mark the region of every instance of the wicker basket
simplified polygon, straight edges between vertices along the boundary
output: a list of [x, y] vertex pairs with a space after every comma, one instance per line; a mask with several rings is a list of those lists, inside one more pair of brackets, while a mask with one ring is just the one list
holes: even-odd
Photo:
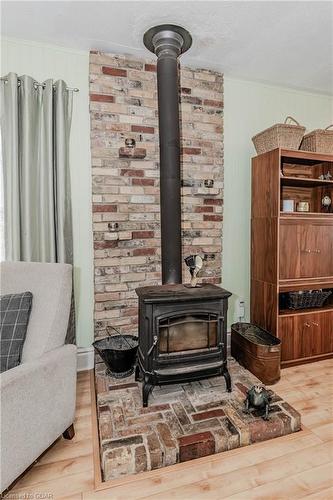
[[328, 129], [333, 128], [333, 124], [324, 129], [325, 130], [319, 129], [315, 130], [304, 136], [301, 145], [301, 149], [307, 151], [317, 152], [329, 154], [333, 154], [333, 130]]
[[[298, 150], [305, 132], [305, 127], [299, 125], [299, 123], [293, 118], [288, 116], [285, 120], [285, 124], [277, 124], [255, 135], [252, 139], [257, 153], [260, 154], [270, 151], [277, 148], [291, 149]], [[296, 124], [287, 124], [287, 120], [293, 121]]]
[[309, 308], [322, 307], [326, 299], [331, 295], [332, 291], [328, 290], [325, 291], [321, 290], [315, 290], [311, 291], [303, 291], [302, 293], [298, 292], [290, 292], [288, 295], [288, 309], [304, 309]]

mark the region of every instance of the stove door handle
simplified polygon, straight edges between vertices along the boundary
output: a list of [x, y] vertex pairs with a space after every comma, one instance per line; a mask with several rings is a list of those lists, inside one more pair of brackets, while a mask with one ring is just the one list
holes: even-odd
[[148, 356], [150, 356], [150, 355], [154, 349], [157, 344], [158, 340], [158, 338], [156, 334], [153, 338], [154, 340], [153, 339], [153, 343], [152, 345], [147, 353]]

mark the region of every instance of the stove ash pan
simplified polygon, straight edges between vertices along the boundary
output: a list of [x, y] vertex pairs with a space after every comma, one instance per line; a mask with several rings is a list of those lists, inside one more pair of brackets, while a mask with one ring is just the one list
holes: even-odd
[[212, 376], [223, 375], [226, 382], [227, 390], [231, 392], [231, 381], [227, 366], [227, 317], [228, 299], [231, 293], [217, 286], [208, 284], [203, 285], [199, 288], [189, 288], [183, 285], [175, 284], [140, 288], [136, 289], [139, 299], [139, 337], [138, 360], [136, 371], [136, 380], [143, 381], [143, 406], [147, 406], [149, 394], [153, 386], [170, 383], [188, 382], [205, 378]]

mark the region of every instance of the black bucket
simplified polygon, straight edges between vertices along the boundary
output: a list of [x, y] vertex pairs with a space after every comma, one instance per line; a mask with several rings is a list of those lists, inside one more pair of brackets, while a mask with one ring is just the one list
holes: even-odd
[[107, 374], [120, 378], [125, 377], [133, 373], [136, 360], [138, 345], [138, 341], [137, 337], [130, 335], [119, 335], [121, 334], [107, 337], [96, 341], [92, 344], [98, 354], [99, 354], [106, 365], [109, 373]]

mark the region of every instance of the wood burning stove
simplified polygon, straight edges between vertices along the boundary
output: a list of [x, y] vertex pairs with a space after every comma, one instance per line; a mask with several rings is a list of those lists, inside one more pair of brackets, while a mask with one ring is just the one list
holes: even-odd
[[227, 389], [231, 392], [231, 381], [227, 366], [227, 348], [226, 335], [227, 301], [231, 293], [215, 285], [207, 284], [197, 287], [187, 287], [182, 284], [181, 267], [181, 203], [179, 107], [178, 68], [178, 56], [190, 48], [192, 41], [191, 35], [182, 27], [171, 25], [161, 25], [149, 29], [144, 36], [144, 45], [157, 56], [157, 73], [159, 120], [160, 164], [161, 247], [162, 251], [162, 286], [144, 287], [136, 289], [139, 299], [139, 335], [138, 364], [136, 370], [136, 379], [143, 379], [143, 405], [147, 406], [149, 393], [153, 386], [158, 384], [189, 381], [222, 374], [226, 381]]
[[179, 284], [145, 287], [136, 289], [139, 299], [139, 338], [138, 361], [136, 372], [136, 379], [141, 379], [143, 383], [143, 406], [147, 406], [149, 393], [154, 385], [169, 383], [185, 382], [220, 375], [225, 376], [227, 390], [231, 392], [231, 381], [227, 366], [227, 345], [226, 332], [228, 299], [231, 293], [217, 286], [209, 284], [194, 288]]

